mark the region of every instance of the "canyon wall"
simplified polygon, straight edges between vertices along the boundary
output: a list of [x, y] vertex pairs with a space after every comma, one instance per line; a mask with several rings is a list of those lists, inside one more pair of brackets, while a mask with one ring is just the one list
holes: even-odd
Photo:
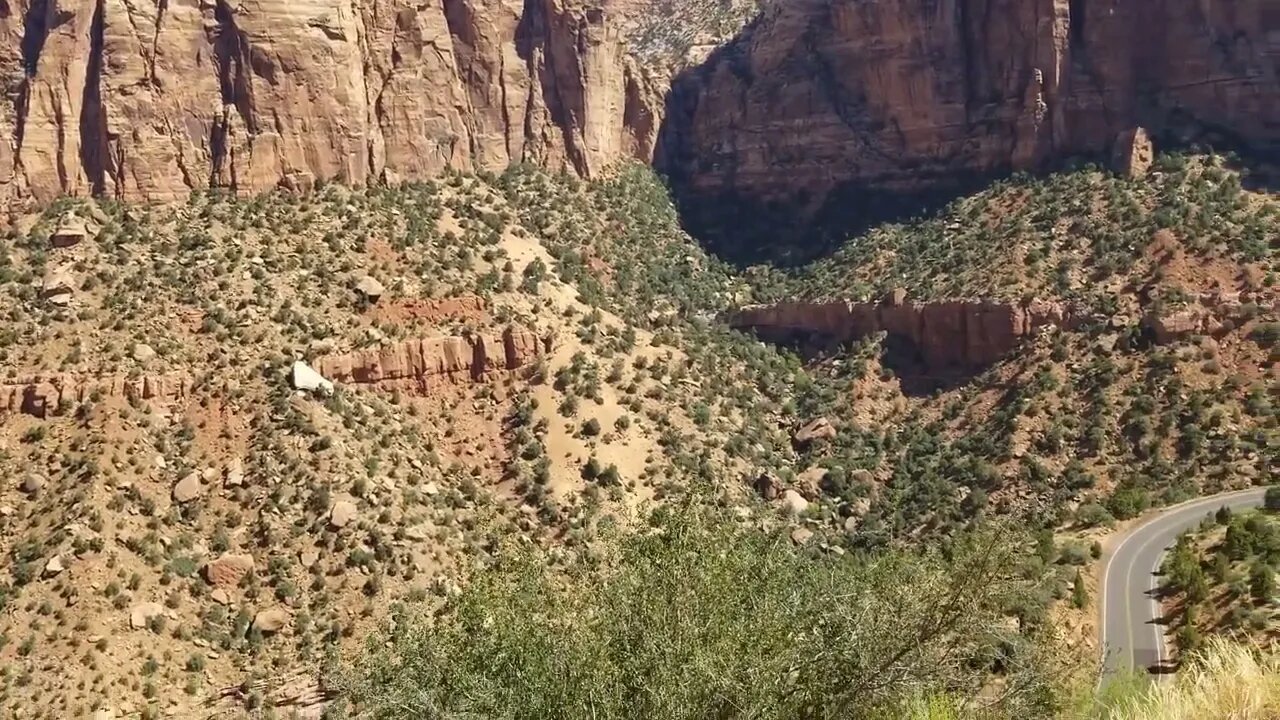
[[775, 201], [811, 218], [833, 202], [847, 203], [861, 195], [917, 192], [1012, 170], [1043, 168], [1064, 157], [1081, 154], [1103, 156], [1120, 134], [1138, 125], [1151, 129], [1158, 141], [1205, 139], [1280, 158], [1280, 4], [1272, 0], [792, 0], [774, 3], [748, 30], [675, 82], [657, 158], [687, 203], [752, 206]]
[[909, 342], [927, 368], [934, 370], [975, 370], [991, 365], [1007, 355], [1017, 344], [1045, 326], [1069, 327], [1078, 320], [1070, 310], [1057, 303], [1037, 302], [1022, 304], [981, 300], [916, 303], [897, 298], [883, 303], [834, 301], [824, 302], [788, 302], [744, 307], [727, 319], [731, 327], [752, 331], [769, 339], [780, 339], [797, 334], [812, 335], [842, 343], [883, 332]]
[[254, 0], [198, 0], [6, 0], [0, 13], [0, 78], [6, 93], [0, 104], [0, 149], [0, 204], [23, 198], [45, 201], [60, 194], [98, 194], [123, 199], [174, 200], [197, 188], [219, 186], [250, 194], [280, 185], [306, 187], [319, 178], [355, 183], [429, 176], [448, 168], [498, 170], [525, 160], [590, 176], [621, 157], [650, 158], [660, 119], [660, 99], [651, 81], [628, 56], [623, 39], [603, 10], [579, 8], [569, 0]]

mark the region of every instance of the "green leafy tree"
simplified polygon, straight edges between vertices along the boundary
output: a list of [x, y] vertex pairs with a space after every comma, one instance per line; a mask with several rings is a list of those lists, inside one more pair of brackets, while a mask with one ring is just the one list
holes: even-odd
[[998, 709], [1017, 717], [1049, 717], [1057, 706], [1056, 684], [1033, 658], [1050, 657], [1034, 635], [990, 633], [1011, 608], [1037, 594], [1022, 572], [1032, 543], [1006, 528], [977, 530], [949, 541], [946, 553], [888, 552], [867, 558], [807, 555], [782, 538], [705, 517], [708, 511], [676, 510], [656, 514], [648, 532], [610, 539], [599, 546], [604, 562], [571, 567], [564, 573], [551, 572], [531, 551], [505, 553], [501, 563], [475, 576], [464, 591], [429, 622], [402, 619], [390, 633], [371, 640], [369, 654], [336, 680], [361, 717], [375, 719], [471, 717], [568, 720], [752, 718], [878, 718], [899, 716], [898, 709], [923, 694], [966, 688], [976, 693], [996, 663], [1014, 673]]

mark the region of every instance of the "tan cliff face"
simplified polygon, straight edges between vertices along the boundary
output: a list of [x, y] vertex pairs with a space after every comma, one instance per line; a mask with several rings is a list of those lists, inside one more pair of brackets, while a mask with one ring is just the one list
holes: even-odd
[[497, 170], [523, 160], [591, 175], [621, 157], [649, 158], [659, 123], [659, 102], [650, 82], [627, 55], [620, 33], [602, 11], [580, 9], [563, 0], [445, 0], [422, 4], [380, 0], [256, 0], [177, 3], [136, 0], [18, 0], [0, 20], [0, 70], [7, 94], [0, 108], [0, 132], [12, 142], [0, 145], [0, 201], [94, 193], [125, 199], [171, 200], [212, 184], [251, 194], [280, 185], [305, 186], [321, 178], [355, 183], [426, 176], [449, 168]]
[[1122, 133], [1143, 125], [1162, 138], [1225, 140], [1263, 153], [1280, 154], [1280, 7], [1270, 0], [797, 0], [775, 4], [734, 42], [718, 50], [706, 64], [676, 81], [659, 150], [659, 161], [693, 199], [780, 200], [814, 214], [834, 190], [912, 192], [991, 173], [1040, 168], [1063, 157], [1080, 154], [1104, 156]]
[[798, 333], [821, 336], [836, 342], [847, 342], [882, 332], [908, 342], [915, 350], [924, 366], [933, 370], [974, 370], [993, 364], [1004, 357], [1022, 341], [1044, 327], [1071, 327], [1081, 319], [1069, 308], [1053, 302], [1031, 302], [1023, 304], [983, 300], [916, 303], [897, 298], [882, 303], [837, 301], [821, 302], [792, 302], [744, 307], [727, 319], [732, 327], [756, 332], [765, 337], [779, 337]]

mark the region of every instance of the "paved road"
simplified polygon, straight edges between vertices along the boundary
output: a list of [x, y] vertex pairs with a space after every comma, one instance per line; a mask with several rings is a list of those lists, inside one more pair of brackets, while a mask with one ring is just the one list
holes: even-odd
[[1262, 506], [1265, 487], [1194, 500], [1167, 509], [1130, 532], [1111, 553], [1103, 569], [1100, 610], [1103, 678], [1131, 669], [1168, 670], [1165, 664], [1169, 659], [1164, 636], [1165, 627], [1156, 621], [1162, 614], [1153, 592], [1160, 580], [1156, 575], [1165, 552], [1175, 543], [1179, 534], [1195, 526], [1207, 515], [1224, 506], [1234, 509]]

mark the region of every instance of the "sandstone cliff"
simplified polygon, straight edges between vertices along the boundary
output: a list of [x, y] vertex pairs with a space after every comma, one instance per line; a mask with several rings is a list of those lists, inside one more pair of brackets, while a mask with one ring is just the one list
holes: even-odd
[[164, 403], [179, 400], [187, 396], [191, 390], [191, 379], [183, 373], [130, 377], [118, 376], [94, 378], [84, 378], [68, 373], [47, 374], [9, 379], [0, 384], [0, 414], [23, 413], [42, 418], [60, 413], [75, 404], [100, 397], [111, 398], [124, 398], [135, 401], [152, 400]]
[[1051, 326], [1068, 327], [1078, 320], [1069, 309], [1057, 303], [1033, 302], [1022, 305], [995, 301], [949, 301], [918, 304], [899, 299], [883, 303], [833, 301], [827, 302], [789, 302], [745, 307], [728, 319], [732, 327], [751, 330], [767, 338], [780, 338], [798, 333], [819, 336], [838, 342], [845, 342], [882, 332], [909, 342], [927, 368], [937, 370], [951, 369], [974, 370], [994, 363], [1006, 355], [1020, 342], [1041, 328]]
[[525, 367], [550, 350], [550, 341], [524, 329], [508, 328], [498, 337], [479, 335], [467, 337], [452, 336], [410, 340], [372, 349], [330, 355], [318, 359], [314, 367], [320, 374], [337, 383], [403, 385], [421, 390], [436, 382], [448, 382], [456, 377], [477, 380], [494, 371], [512, 371]]
[[1040, 168], [1067, 155], [1105, 155], [1120, 134], [1143, 125], [1163, 140], [1212, 139], [1280, 157], [1280, 5], [1270, 0], [793, 0], [774, 4], [752, 27], [675, 83], [658, 153], [659, 163], [675, 180], [687, 204], [741, 201], [745, 208], [776, 200], [803, 217], [818, 214], [826, 201], [923, 190], [1011, 170]]
[[0, 133], [12, 141], [0, 145], [0, 202], [91, 192], [124, 199], [171, 200], [212, 184], [248, 193], [331, 178], [353, 183], [430, 175], [447, 168], [499, 170], [514, 162], [530, 161], [591, 175], [619, 157], [649, 158], [658, 126], [659, 102], [649, 80], [627, 55], [622, 37], [602, 10], [574, 7], [569, 0], [436, 0], [422, 4], [391, 0], [204, 0], [192, 3], [142, 0], [13, 0], [0, 15], [0, 73], [7, 93], [0, 107]]

